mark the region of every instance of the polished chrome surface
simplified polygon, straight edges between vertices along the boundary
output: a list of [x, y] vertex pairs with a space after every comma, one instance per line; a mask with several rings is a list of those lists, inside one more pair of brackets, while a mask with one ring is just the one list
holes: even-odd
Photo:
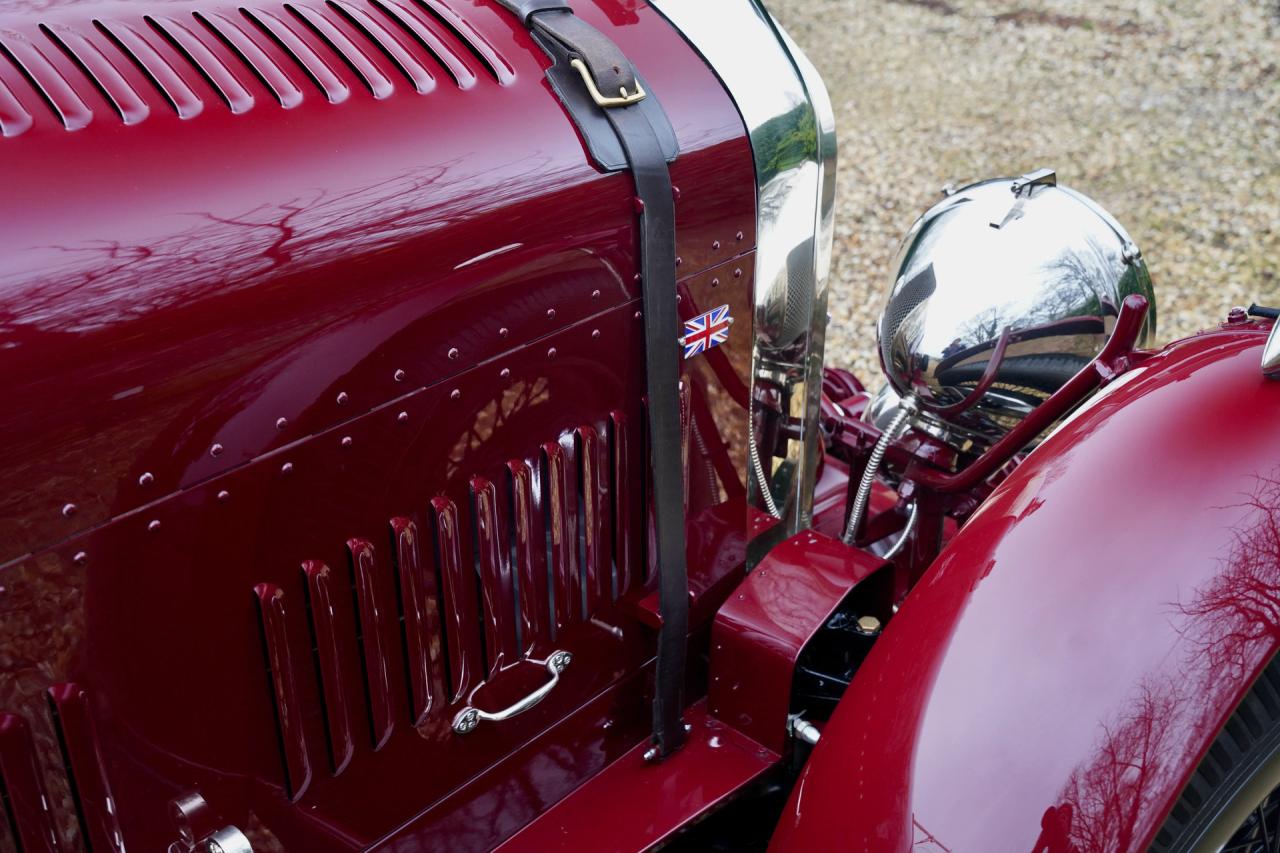
[[816, 745], [820, 739], [821, 732], [817, 727], [801, 718], [797, 713], [788, 717], [788, 727], [792, 736], [801, 741], [811, 746]]
[[1280, 379], [1280, 330], [1280, 320], [1276, 320], [1273, 326], [1263, 350], [1262, 365], [1262, 370], [1265, 376], [1272, 379]]
[[807, 526], [811, 518], [813, 485], [821, 442], [817, 425], [827, 304], [827, 286], [833, 229], [836, 150], [834, 116], [826, 90], [812, 65], [757, 0], [745, 4], [738, 0], [658, 0], [653, 4], [698, 49], [724, 83], [744, 119], [754, 153], [758, 191], [753, 402], [759, 407], [771, 409], [787, 422], [789, 437], [776, 458], [765, 448], [751, 461], [761, 463], [752, 483], [753, 500], [783, 519], [790, 533]]
[[891, 560], [901, 551], [914, 533], [918, 518], [918, 504], [913, 501], [910, 506], [907, 522], [895, 541], [881, 556], [886, 560]]
[[452, 725], [454, 732], [460, 735], [468, 733], [473, 730], [483, 721], [500, 722], [516, 716], [532, 708], [544, 699], [559, 683], [560, 675], [572, 661], [572, 655], [565, 651], [555, 651], [543, 663], [550, 676], [549, 680], [532, 692], [506, 708], [496, 712], [487, 712], [473, 706], [464, 707], [454, 718]]
[[871, 491], [888, 446], [898, 439], [908, 426], [911, 416], [917, 412], [917, 403], [914, 396], [908, 396], [900, 400], [894, 418], [886, 427], [877, 441], [864, 467], [861, 479], [846, 524], [842, 539], [846, 545], [852, 545], [870, 500]]
[[227, 826], [216, 831], [205, 840], [205, 847], [208, 853], [252, 853], [252, 846], [246, 835], [235, 826]]
[[1154, 306], [1139, 345], [1149, 341], [1155, 330], [1154, 298], [1148, 272], [1138, 250], [1121, 226], [1092, 200], [1058, 184], [1052, 170], [1039, 170], [1019, 178], [990, 180], [964, 187], [935, 205], [911, 226], [896, 260], [893, 287], [877, 328], [882, 365], [895, 393], [916, 395], [922, 408], [952, 429], [951, 442], [972, 439], [984, 444], [994, 441], [1096, 356], [1109, 336], [1123, 298], [1132, 292], [1145, 296]]

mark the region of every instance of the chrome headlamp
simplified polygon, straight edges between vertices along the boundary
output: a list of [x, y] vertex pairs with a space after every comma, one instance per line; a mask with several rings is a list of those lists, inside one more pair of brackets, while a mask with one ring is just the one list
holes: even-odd
[[[1140, 346], [1155, 333], [1155, 303], [1149, 274], [1138, 249], [1121, 226], [1092, 200], [1056, 183], [1056, 175], [1046, 168], [1015, 179], [988, 180], [962, 188], [929, 210], [912, 225], [897, 256], [893, 286], [878, 325], [878, 344], [882, 365], [894, 395], [914, 397], [922, 409], [921, 422], [954, 445], [990, 445], [1096, 356], [1110, 335], [1122, 300], [1131, 292], [1145, 296], [1151, 306]], [[887, 394], [871, 408], [885, 418], [893, 405]]]
[[[810, 523], [814, 480], [822, 443], [818, 427], [827, 303], [827, 282], [832, 244], [836, 149], [834, 114], [825, 88], [810, 62], [757, 0], [655, 0], [653, 4], [703, 55], [725, 85], [744, 120], [753, 150], [758, 190], [753, 363], [753, 429], [750, 437], [751, 491], [753, 502], [784, 520], [783, 530], [794, 533]], [[781, 440], [767, 448], [757, 447], [759, 426], [766, 418], [781, 423]], [[778, 462], [772, 450], [785, 445], [785, 456]]]

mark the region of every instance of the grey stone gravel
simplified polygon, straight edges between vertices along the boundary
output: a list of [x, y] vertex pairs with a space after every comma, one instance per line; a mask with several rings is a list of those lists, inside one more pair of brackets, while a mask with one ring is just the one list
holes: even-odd
[[1061, 182], [1094, 197], [1123, 223], [1144, 253], [1156, 288], [1161, 343], [1218, 322], [1233, 304], [1280, 304], [1280, 4], [1276, 0], [774, 0], [767, 5], [819, 68], [831, 93], [841, 142], [827, 363], [851, 365], [862, 376], [875, 375], [874, 326], [888, 282], [892, 256], [911, 221], [937, 199], [941, 186], [1054, 166]]

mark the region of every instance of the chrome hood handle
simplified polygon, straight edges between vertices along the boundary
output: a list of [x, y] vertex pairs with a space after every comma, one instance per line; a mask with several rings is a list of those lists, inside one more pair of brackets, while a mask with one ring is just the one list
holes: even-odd
[[561, 674], [572, 661], [572, 654], [566, 651], [555, 651], [543, 662], [547, 671], [551, 676], [550, 680], [537, 689], [508, 707], [497, 712], [487, 712], [473, 706], [469, 705], [458, 712], [453, 719], [452, 726], [454, 732], [460, 735], [467, 734], [476, 728], [481, 721], [499, 722], [516, 716], [530, 709], [544, 699], [557, 686]]

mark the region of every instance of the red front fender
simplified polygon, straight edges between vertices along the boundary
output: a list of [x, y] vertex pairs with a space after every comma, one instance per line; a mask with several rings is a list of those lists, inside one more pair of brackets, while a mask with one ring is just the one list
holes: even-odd
[[1043, 444], [971, 519], [908, 598], [851, 685], [791, 796], [771, 850], [1125, 851], [1146, 848], [1203, 752], [1280, 640], [1280, 386], [1264, 379], [1259, 368], [1263, 329], [1208, 333], [1173, 345], [1118, 382]]

